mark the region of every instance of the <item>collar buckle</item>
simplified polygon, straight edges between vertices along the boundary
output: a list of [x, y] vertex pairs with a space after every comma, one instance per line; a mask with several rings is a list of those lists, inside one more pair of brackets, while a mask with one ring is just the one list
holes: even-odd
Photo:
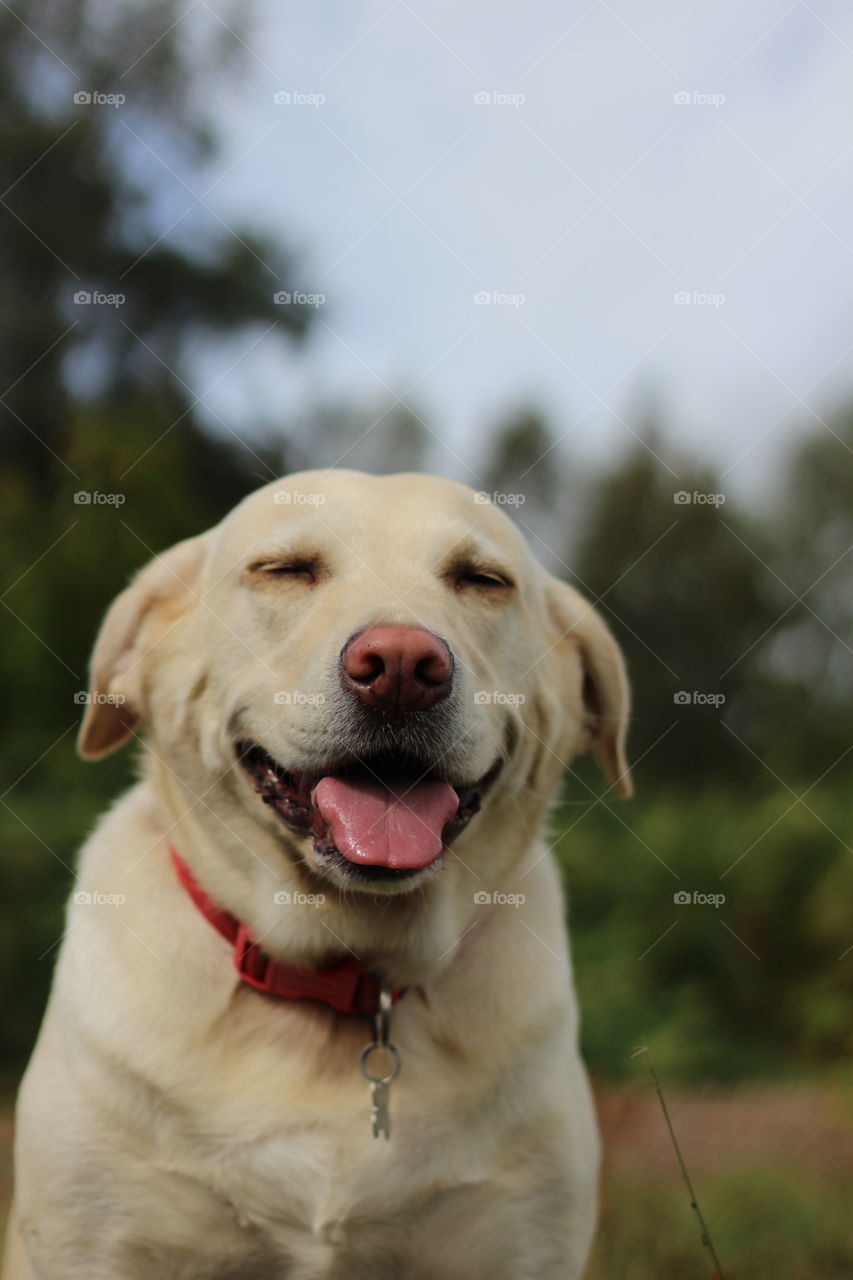
[[[253, 941], [244, 924], [240, 922], [234, 942], [233, 958], [236, 970], [246, 984], [265, 994], [288, 999], [310, 999], [322, 1002], [341, 1013], [360, 1013], [373, 1015], [379, 1012], [382, 982], [378, 975], [365, 971], [360, 961], [348, 956], [338, 963], [317, 969], [304, 969], [277, 963]], [[396, 1001], [405, 989], [396, 989], [391, 998]]]

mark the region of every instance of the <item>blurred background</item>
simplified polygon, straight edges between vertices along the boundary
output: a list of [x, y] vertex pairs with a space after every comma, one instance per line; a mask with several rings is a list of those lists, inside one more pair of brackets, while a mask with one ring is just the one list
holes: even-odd
[[603, 1224], [591, 1276], [682, 1280], [716, 1274], [698, 1233], [640, 1045], [650, 1047], [725, 1275], [780, 1280], [853, 1275], [849, 1206], [853, 1183], [853, 852], [850, 829], [853, 571], [853, 13], [838, 0], [721, 0], [703, 13], [668, 0], [533, 0], [528, 4], [395, 0], [311, 7], [260, 0], [250, 8], [217, 0], [12, 0], [0, 8], [0, 521], [3, 531], [2, 900], [0, 904], [0, 1072], [9, 1104], [44, 1007], [78, 843], [134, 771], [130, 753], [93, 768], [76, 760], [73, 745], [90, 646], [105, 606], [150, 554], [217, 521], [250, 488], [305, 465], [431, 470], [463, 480], [507, 507], [545, 564], [596, 600], [626, 652], [636, 695], [631, 741], [637, 798], [615, 804], [585, 761], [569, 773], [551, 833], [566, 876], [587, 1059], [596, 1082], [607, 1145]]

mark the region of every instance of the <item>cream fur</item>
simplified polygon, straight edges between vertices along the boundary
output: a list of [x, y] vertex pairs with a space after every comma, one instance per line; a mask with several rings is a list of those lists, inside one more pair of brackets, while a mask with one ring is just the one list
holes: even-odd
[[[589, 746], [617, 791], [629, 792], [623, 745], [629, 700], [621, 657], [599, 616], [571, 589], [543, 573], [506, 517], [461, 485], [426, 476], [373, 477], [335, 470], [290, 476], [253, 494], [216, 528], [155, 559], [112, 606], [93, 654], [93, 689], [125, 700], [89, 705], [81, 732], [81, 752], [95, 758], [145, 727], [144, 778], [106, 814], [84, 848], [48, 1011], [20, 1094], [16, 1159], [16, 1213], [3, 1280], [511, 1280], [571, 1280], [582, 1275], [595, 1221], [598, 1142], [586, 1076], [577, 1051], [577, 1016], [557, 870], [540, 832], [566, 761]], [[233, 756], [236, 737], [250, 736], [290, 768], [308, 768], [335, 747], [336, 662], [348, 635], [377, 619], [428, 626], [446, 639], [456, 657], [460, 732], [447, 757], [477, 779], [499, 755], [504, 766], [479, 815], [410, 894], [344, 891], [311, 863], [309, 842], [291, 834], [260, 801]], [[404, 1068], [392, 1089], [392, 1138], [377, 1142], [370, 1133], [368, 1092], [356, 1061], [369, 1032], [365, 1021], [309, 1003], [272, 1001], [239, 984], [226, 945], [189, 902], [167, 860], [170, 838], [210, 895], [244, 921], [270, 953], [300, 964], [314, 964], [342, 945], [378, 964], [394, 982], [414, 984], [392, 1016]], [[499, 600], [453, 590], [441, 573], [449, 555], [470, 548], [511, 572], [517, 588]], [[317, 584], [247, 575], [247, 565], [290, 549], [316, 551], [326, 567]], [[283, 891], [326, 894], [322, 906], [281, 906], [274, 897]], [[519, 906], [477, 903], [477, 892], [524, 894]], [[477, 701], [477, 691], [522, 693], [523, 702]], [[326, 701], [277, 703], [281, 690], [322, 695]]]

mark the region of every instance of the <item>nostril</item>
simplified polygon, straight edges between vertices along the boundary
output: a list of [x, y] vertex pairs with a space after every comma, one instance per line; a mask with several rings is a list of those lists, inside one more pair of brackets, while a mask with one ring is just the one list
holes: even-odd
[[345, 664], [346, 674], [357, 683], [368, 685], [378, 679], [385, 672], [385, 663], [380, 653], [368, 651], [362, 651], [361, 653], [347, 654]]
[[451, 679], [452, 669], [449, 656], [440, 651], [432, 651], [415, 663], [414, 676], [423, 683], [429, 685], [442, 685]]

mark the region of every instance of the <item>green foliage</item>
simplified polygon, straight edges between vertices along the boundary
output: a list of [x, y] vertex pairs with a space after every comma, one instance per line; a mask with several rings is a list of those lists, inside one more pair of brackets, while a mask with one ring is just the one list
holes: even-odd
[[[844, 787], [821, 785], [800, 802], [780, 788], [762, 794], [718, 788], [688, 796], [679, 791], [659, 791], [628, 805], [614, 803], [565, 805], [555, 816], [554, 829], [563, 832], [555, 848], [566, 877], [575, 964], [583, 1011], [583, 1037], [587, 1058], [594, 1072], [617, 1078], [629, 1072], [631, 1049], [645, 1041], [668, 1080], [731, 1080], [750, 1075], [785, 1076], [849, 1059], [853, 1046], [853, 1025], [849, 1017], [853, 954], [848, 911], [851, 851], [847, 845], [849, 802]], [[725, 896], [724, 903], [674, 901], [678, 893]]]
[[677, 693], [724, 696], [726, 711], [739, 723], [747, 716], [755, 667], [754, 643], [775, 619], [759, 558], [765, 551], [765, 532], [730, 501], [722, 505], [674, 502], [675, 493], [715, 495], [721, 487], [714, 475], [693, 463], [674, 477], [647, 447], [640, 444], [595, 487], [583, 538], [571, 563], [577, 567], [577, 586], [601, 601], [602, 610], [626, 651], [634, 690], [632, 750], [635, 757], [652, 750], [658, 776], [679, 780], [725, 777], [737, 781], [742, 772], [742, 749], [722, 725], [723, 716], [707, 703], [682, 705], [673, 702]]
[[758, 715], [764, 726], [758, 748], [778, 759], [780, 772], [793, 772], [807, 751], [813, 778], [829, 768], [850, 748], [853, 719], [853, 414], [849, 409], [803, 440], [787, 467], [778, 503], [770, 520], [773, 543], [772, 565], [780, 618], [761, 652], [766, 672], [766, 691]]
[[555, 508], [561, 495], [561, 479], [558, 469], [553, 466], [555, 444], [548, 422], [534, 409], [529, 408], [521, 410], [509, 417], [495, 429], [490, 445], [490, 452], [482, 476], [482, 488], [487, 491], [522, 493], [531, 510], [539, 513]]

